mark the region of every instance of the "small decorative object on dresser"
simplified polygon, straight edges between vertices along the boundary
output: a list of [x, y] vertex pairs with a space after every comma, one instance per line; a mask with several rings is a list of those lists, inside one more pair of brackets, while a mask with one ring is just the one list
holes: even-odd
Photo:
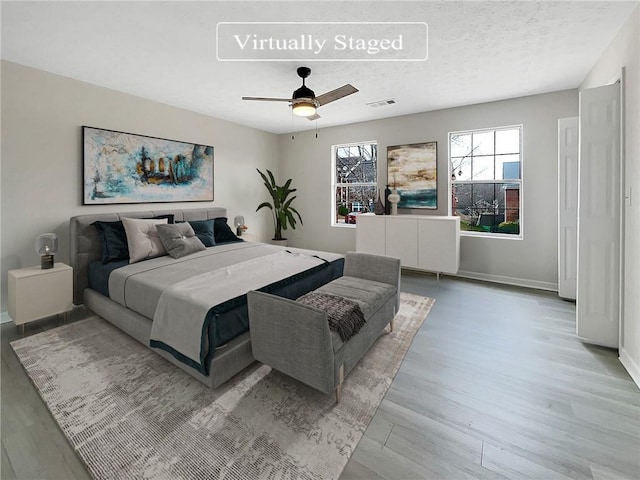
[[8, 313], [16, 325], [21, 327], [24, 333], [24, 324], [32, 321], [70, 311], [73, 307], [72, 299], [73, 283], [73, 271], [71, 267], [63, 263], [59, 263], [54, 266], [44, 270], [37, 266], [8, 271]]
[[388, 198], [391, 193], [391, 191], [388, 184], [386, 187], [384, 193], [385, 202], [384, 205], [385, 211], [385, 215], [390, 215], [391, 205]]
[[381, 200], [380, 194], [380, 190], [378, 190], [378, 194], [376, 204], [375, 202], [374, 213], [377, 215], [384, 215], [385, 213], [385, 207]]
[[391, 205], [391, 210], [390, 214], [393, 215], [397, 215], [397, 212], [398, 204], [400, 201], [401, 197], [398, 193], [398, 191], [394, 188], [392, 191], [392, 193], [388, 195], [388, 201]]

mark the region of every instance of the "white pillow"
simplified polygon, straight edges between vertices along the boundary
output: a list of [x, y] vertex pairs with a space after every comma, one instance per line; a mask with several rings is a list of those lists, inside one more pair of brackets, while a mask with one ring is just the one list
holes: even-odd
[[122, 218], [123, 225], [126, 233], [129, 252], [129, 263], [134, 263], [139, 261], [164, 255], [167, 253], [159, 237], [156, 226], [157, 224], [168, 224], [168, 219], [144, 219]]

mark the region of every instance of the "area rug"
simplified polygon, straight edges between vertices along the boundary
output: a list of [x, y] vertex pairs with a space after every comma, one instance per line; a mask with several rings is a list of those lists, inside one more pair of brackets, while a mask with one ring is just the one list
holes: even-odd
[[388, 389], [417, 331], [425, 319], [435, 300], [403, 293], [393, 333], [382, 335], [345, 380], [341, 401], [336, 405], [334, 395], [323, 394], [257, 362], [216, 390], [208, 388], [97, 316], [12, 342], [13, 349], [63, 432], [86, 465], [89, 472], [95, 479], [338, 479]]

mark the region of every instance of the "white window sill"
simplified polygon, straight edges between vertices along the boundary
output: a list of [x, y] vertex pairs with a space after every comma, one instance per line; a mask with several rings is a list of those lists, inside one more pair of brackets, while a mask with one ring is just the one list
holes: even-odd
[[344, 228], [352, 228], [352, 229], [356, 228], [356, 224], [343, 224], [337, 223], [339, 224], [332, 224], [331, 227]]
[[486, 233], [466, 231], [461, 231], [460, 234], [461, 237], [487, 238], [494, 239], [519, 240], [523, 240], [523, 236], [521, 235], [506, 234], [490, 233]]

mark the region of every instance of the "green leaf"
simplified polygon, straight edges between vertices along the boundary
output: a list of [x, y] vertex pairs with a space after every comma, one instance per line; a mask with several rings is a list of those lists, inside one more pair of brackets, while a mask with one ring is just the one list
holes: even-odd
[[286, 215], [293, 230], [294, 229], [295, 229], [296, 222], [295, 219], [290, 211], [288, 211], [287, 210]]
[[268, 180], [265, 174], [264, 174], [258, 169], [256, 169], [261, 176], [264, 181], [265, 184], [268, 188]]
[[274, 188], [276, 187], [276, 182], [274, 177], [271, 171], [267, 169], [268, 170], [266, 170], [269, 176], [271, 183], [271, 187]]
[[289, 209], [290, 211], [295, 213], [298, 217], [300, 221], [301, 225], [303, 225], [303, 222], [301, 217], [299, 213], [295, 208], [291, 207], [289, 207]]

